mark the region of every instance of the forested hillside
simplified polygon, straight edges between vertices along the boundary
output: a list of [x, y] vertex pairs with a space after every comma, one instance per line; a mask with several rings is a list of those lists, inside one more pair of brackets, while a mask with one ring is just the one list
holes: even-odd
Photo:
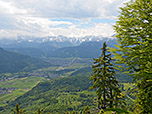
[[[49, 112], [54, 114], [55, 113], [62, 112], [62, 113], [66, 111], [66, 110], [70, 111], [74, 110], [80, 112], [88, 105], [93, 108], [94, 107], [95, 109], [96, 105], [96, 95], [95, 91], [90, 91], [89, 88], [92, 84], [92, 83], [90, 80], [88, 75], [82, 75], [84, 74], [80, 75], [82, 76], [78, 75], [73, 76], [69, 77], [61, 78], [53, 80], [42, 82], [40, 83], [35, 87], [31, 90], [26, 93], [22, 96], [19, 97], [15, 100], [9, 103], [10, 104], [2, 108], [1, 109], [0, 113], [6, 114], [11, 113], [12, 110], [16, 104], [17, 103], [19, 103], [21, 107], [25, 110], [27, 114], [34, 112], [35, 112], [35, 114], [38, 109], [39, 108], [43, 110], [43, 113]], [[129, 98], [129, 96], [132, 97], [128, 90], [132, 88], [131, 84], [130, 87], [128, 85], [124, 87], [122, 84], [121, 87], [124, 92], [125, 93], [129, 95], [126, 99], [130, 105], [130, 102], [134, 102]]]
[[49, 63], [43, 61], [40, 59], [33, 58], [29, 56], [20, 54], [18, 53], [7, 51], [1, 48], [0, 49], [0, 73], [7, 73], [7, 72], [11, 73], [23, 71], [30, 71], [35, 69], [44, 67], [51, 66], [51, 64], [47, 64]]
[[66, 110], [72, 111], [73, 109], [78, 111], [83, 109], [86, 105], [88, 105], [92, 106], [93, 104], [93, 100], [95, 96], [95, 92], [89, 92], [88, 89], [91, 84], [91, 81], [89, 80], [89, 76], [75, 76], [73, 77], [61, 78], [54, 80], [52, 80], [45, 82], [40, 83], [30, 91], [26, 93], [22, 96], [18, 98], [14, 101], [9, 104], [8, 106], [4, 107], [2, 112], [0, 113], [7, 114], [11, 112], [10, 108], [11, 109], [13, 109], [16, 103], [18, 103], [25, 109], [27, 113], [30, 113], [37, 110], [39, 108], [43, 109], [44, 112], [54, 112], [52, 113], [59, 112], [63, 112]]

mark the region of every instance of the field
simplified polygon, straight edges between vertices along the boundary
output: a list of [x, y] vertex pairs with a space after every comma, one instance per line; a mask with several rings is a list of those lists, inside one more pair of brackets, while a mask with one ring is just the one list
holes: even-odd
[[41, 77], [36, 77], [35, 76], [31, 77], [19, 78], [3, 82], [0, 82], [0, 87], [4, 89], [1, 90], [0, 101], [0, 106], [4, 106], [6, 105], [11, 101], [22, 95], [33, 88], [35, 86], [40, 82], [45, 81], [43, 80], [47, 80], [45, 78]]

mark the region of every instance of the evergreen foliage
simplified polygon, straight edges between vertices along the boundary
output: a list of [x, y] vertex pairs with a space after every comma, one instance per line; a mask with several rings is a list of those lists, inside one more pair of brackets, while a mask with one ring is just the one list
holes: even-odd
[[91, 114], [90, 107], [87, 105], [84, 109], [82, 113], [83, 114]]
[[39, 108], [37, 112], [37, 114], [42, 114], [43, 111]]
[[15, 112], [11, 114], [25, 114], [24, 110], [21, 109], [18, 103], [17, 103], [15, 108], [16, 109], [12, 111]]
[[136, 105], [137, 113], [140, 114], [148, 114], [152, 113], [152, 62], [152, 1], [150, 0], [136, 0], [125, 4], [125, 7], [119, 9], [121, 9], [120, 15], [116, 24], [114, 27], [117, 34], [116, 37], [119, 43], [119, 45], [117, 45], [117, 49], [112, 49], [112, 50], [115, 54], [116, 59], [118, 59], [118, 63], [123, 64], [121, 63], [125, 63], [127, 67], [127, 73], [130, 73], [133, 77], [137, 87], [137, 92], [138, 92], [136, 101]]
[[91, 75], [90, 79], [93, 80], [93, 86], [90, 87], [90, 89], [96, 89], [97, 98], [98, 102], [98, 108], [101, 109], [106, 109], [108, 107], [113, 108], [111, 107], [115, 107], [113, 106], [117, 107], [119, 102], [120, 104], [121, 102], [122, 95], [121, 92], [119, 88], [118, 81], [116, 79], [115, 74], [116, 74], [114, 66], [112, 63], [111, 53], [108, 51], [107, 47], [106, 42], [104, 42], [103, 47], [102, 49], [101, 47], [102, 52], [101, 56], [98, 57], [100, 58], [94, 59], [94, 62], [92, 66], [93, 72], [92, 77]]

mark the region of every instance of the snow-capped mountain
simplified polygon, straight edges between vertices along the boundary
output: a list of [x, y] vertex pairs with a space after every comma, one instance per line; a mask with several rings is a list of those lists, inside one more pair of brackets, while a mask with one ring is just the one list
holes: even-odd
[[[105, 37], [101, 36], [93, 36], [77, 37], [68, 37], [60, 35], [58, 36], [54, 36], [38, 37], [26, 37], [20, 36], [16, 38], [8, 38], [0, 39], [0, 45], [4, 45], [17, 44], [25, 42], [28, 43], [26, 42], [33, 43], [39, 43], [54, 42], [59, 42], [57, 43], [62, 42], [67, 42], [73, 45], [78, 45], [82, 43], [82, 42], [95, 41], [100, 41], [104, 39], [105, 39]], [[112, 39], [110, 38], [106, 38], [108, 41], [108, 39]]]
[[19, 37], [15, 39], [1, 39], [0, 42], [0, 47], [1, 47], [7, 50], [27, 55], [34, 57], [92, 57], [98, 55], [100, 52], [101, 45], [106, 41], [108, 45], [108, 46], [113, 47], [116, 43], [115, 39], [109, 38], [105, 38], [101, 36], [94, 36], [76, 37], [69, 37], [63, 36], [59, 35], [61, 36], [51, 36], [35, 38], [29, 37]]

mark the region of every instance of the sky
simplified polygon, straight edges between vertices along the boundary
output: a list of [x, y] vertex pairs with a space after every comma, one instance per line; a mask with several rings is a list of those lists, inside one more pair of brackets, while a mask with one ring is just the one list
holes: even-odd
[[127, 2], [130, 0], [0, 0], [0, 38], [15, 38], [19, 36], [41, 37], [50, 36], [56, 36], [61, 35], [69, 37], [80, 37], [89, 36], [91, 35], [96, 36], [111, 37], [114, 33], [112, 25], [114, 25], [116, 21], [119, 14], [119, 7], [123, 7], [125, 2]]

